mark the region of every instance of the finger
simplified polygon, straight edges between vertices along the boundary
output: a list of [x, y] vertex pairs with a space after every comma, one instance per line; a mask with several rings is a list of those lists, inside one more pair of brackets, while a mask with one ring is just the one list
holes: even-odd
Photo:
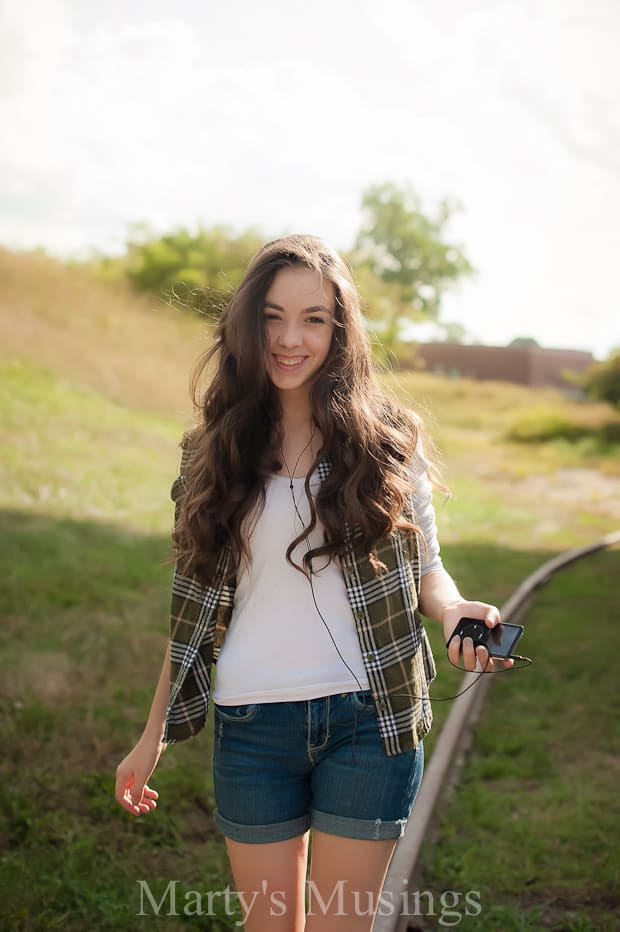
[[461, 646], [461, 639], [459, 635], [454, 635], [450, 641], [448, 647], [448, 657], [451, 663], [457, 666], [459, 665]]
[[505, 667], [510, 667], [514, 666], [514, 659], [512, 658], [508, 658], [503, 661]]
[[488, 627], [494, 627], [495, 625], [499, 624], [501, 619], [499, 610], [495, 606], [491, 606], [485, 615], [485, 622]]
[[122, 808], [129, 812], [131, 814], [135, 816], [140, 815], [140, 811], [138, 807], [133, 805], [130, 801], [124, 799], [121, 803]]
[[143, 796], [148, 796], [154, 799], [158, 799], [158, 792], [147, 785], [144, 786]]
[[481, 670], [484, 671], [490, 668], [492, 668], [493, 662], [492, 658], [489, 657], [488, 651], [484, 646], [479, 646], [476, 650], [476, 656]]
[[473, 671], [476, 663], [476, 656], [473, 641], [471, 637], [467, 637], [463, 639], [463, 664], [468, 671]]
[[122, 807], [133, 815], [139, 815], [140, 811], [139, 807], [133, 803], [131, 796], [131, 791], [129, 787], [127, 787], [124, 792], [123, 797], [119, 801]]
[[156, 802], [152, 795], [157, 796], [157, 793], [146, 785], [144, 785], [139, 799], [135, 786], [131, 793], [131, 798], [134, 808], [134, 812], [137, 808], [137, 814], [146, 814], [156, 807]]
[[133, 784], [133, 774], [128, 778], [117, 771], [115, 790], [115, 797], [117, 801], [121, 806], [134, 814], [137, 814], [137, 810], [131, 798], [131, 788]]

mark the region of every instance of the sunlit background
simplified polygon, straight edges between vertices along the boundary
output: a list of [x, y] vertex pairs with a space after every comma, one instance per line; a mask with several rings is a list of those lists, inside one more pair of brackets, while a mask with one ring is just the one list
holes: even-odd
[[589, 350], [603, 358], [620, 340], [617, 274], [620, 204], [620, 7], [615, 0], [449, 0], [315, 1], [306, 5], [274, 0], [239, 2], [81, 0], [3, 0], [0, 46], [0, 242], [12, 248], [41, 247], [59, 257], [122, 252], [130, 223], [145, 222], [161, 234], [173, 228], [228, 224], [236, 232], [252, 226], [270, 237], [285, 231], [314, 232], [346, 251], [360, 226], [361, 194], [370, 185], [389, 181], [412, 185], [431, 214], [445, 197], [461, 202], [449, 231], [478, 272], [443, 300], [441, 318], [464, 326], [468, 340], [502, 345], [517, 337], [532, 337], [544, 346]]
[[[203, 310], [220, 308], [258, 243], [287, 231], [319, 233], [351, 258], [370, 326], [388, 322], [373, 345], [380, 384], [422, 415], [452, 497], [434, 494], [442, 557], [464, 596], [503, 606], [528, 575], [567, 549], [593, 544], [620, 526], [620, 337], [618, 287], [620, 192], [620, 0], [315, 0], [303, 4], [278, 0], [0, 0], [0, 731], [10, 752], [0, 756], [0, 928], [20, 932], [131, 932], [151, 926], [152, 914], [140, 919], [139, 883], [147, 878], [164, 914], [169, 883], [179, 883], [179, 905], [190, 890], [210, 894], [234, 885], [223, 836], [213, 823], [213, 708], [202, 736], [168, 750], [152, 778], [161, 805], [148, 819], [133, 820], [114, 800], [115, 768], [137, 741], [148, 715], [168, 636], [174, 506], [169, 494], [178, 474], [181, 436], [195, 420], [187, 375], [214, 333]], [[535, 661], [530, 668], [495, 678], [457, 781], [453, 779], [409, 889], [431, 892], [435, 906], [452, 890], [461, 899], [445, 918], [424, 901], [417, 928], [455, 924], [463, 931], [619, 929], [617, 838], [619, 833], [617, 670], [612, 660], [620, 651], [618, 548], [581, 559], [534, 593], [519, 650]], [[363, 228], [380, 248], [387, 238], [362, 205], [371, 190], [411, 194], [397, 265], [374, 267], [397, 252], [362, 255]], [[448, 663], [442, 628], [429, 618], [427, 628], [437, 664], [433, 730], [424, 743], [429, 765], [462, 675]], [[240, 929], [241, 911], [225, 915], [216, 894], [216, 912], [196, 921], [205, 932]], [[398, 325], [415, 317], [443, 291], [438, 324], [410, 323], [407, 343]], [[186, 930], [191, 913], [157, 915], [157, 932]], [[467, 921], [465, 891], [479, 891], [482, 912]], [[453, 206], [441, 236], [432, 227], [444, 200]], [[186, 300], [165, 299], [180, 281], [188, 284]], [[450, 335], [487, 346], [462, 346], [444, 341]], [[386, 203], [375, 195], [375, 221]], [[410, 280], [390, 280], [395, 268]]]

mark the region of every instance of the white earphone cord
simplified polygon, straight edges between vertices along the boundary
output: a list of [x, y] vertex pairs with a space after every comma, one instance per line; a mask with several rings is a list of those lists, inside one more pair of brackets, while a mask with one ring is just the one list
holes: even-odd
[[[310, 575], [309, 580], [314, 604], [318, 614], [324, 625], [341, 660], [355, 679], [360, 691], [364, 691], [359, 680], [342, 655], [329, 627], [318, 606], [312, 580], [313, 570], [310, 562], [309, 571]], [[423, 701], [452, 701], [460, 696], [477, 683], [481, 676], [486, 673], [492, 656], [488, 655], [485, 667], [473, 681], [455, 695], [446, 697], [422, 697], [407, 693], [391, 694], [394, 696], [405, 697]], [[291, 495], [296, 515], [305, 530], [305, 523], [299, 511], [297, 502], [294, 494], [293, 477], [283, 453], [282, 446], [280, 450], [289, 478]], [[309, 441], [299, 455], [293, 469], [294, 473], [301, 458], [306, 449], [311, 445], [316, 429], [315, 424]], [[305, 538], [307, 553], [311, 550], [308, 538]], [[521, 669], [519, 668], [506, 668], [502, 670], [489, 672], [506, 672], [510, 669]], [[458, 669], [465, 670], [453, 664]], [[526, 660], [527, 658], [517, 658]]]

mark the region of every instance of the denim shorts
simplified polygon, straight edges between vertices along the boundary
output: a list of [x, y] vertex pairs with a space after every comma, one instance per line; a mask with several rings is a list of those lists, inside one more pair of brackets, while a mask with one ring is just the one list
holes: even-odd
[[310, 828], [345, 837], [370, 840], [397, 839], [402, 836], [423, 776], [424, 757], [422, 742], [416, 749], [389, 756], [384, 749], [371, 690], [363, 690], [298, 701], [268, 702], [226, 706], [214, 703], [213, 773], [216, 804], [214, 822], [226, 837], [240, 842], [263, 843], [282, 841], [304, 833]]

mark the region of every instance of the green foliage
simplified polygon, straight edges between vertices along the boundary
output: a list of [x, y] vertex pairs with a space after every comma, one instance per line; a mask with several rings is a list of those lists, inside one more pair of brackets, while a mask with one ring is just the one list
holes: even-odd
[[435, 217], [424, 215], [419, 198], [410, 186], [399, 187], [391, 182], [369, 187], [363, 195], [362, 206], [364, 213], [363, 223], [356, 240], [353, 258], [356, 265], [368, 268], [389, 290], [366, 296], [370, 304], [377, 302], [381, 309], [376, 313], [387, 321], [386, 341], [392, 344], [398, 337], [399, 319], [407, 317], [414, 319], [437, 319], [442, 296], [446, 289], [464, 276], [472, 274], [474, 270], [459, 246], [446, 241], [444, 229], [451, 215], [460, 206], [445, 199], [441, 202]]
[[620, 419], [616, 418], [588, 420], [560, 407], [542, 406], [534, 406], [517, 414], [513, 417], [505, 431], [505, 439], [530, 444], [558, 440], [573, 442], [586, 438], [591, 438], [603, 444], [612, 444], [620, 442]]
[[514, 418], [507, 428], [505, 434], [506, 439], [524, 443], [537, 443], [559, 438], [570, 440], [576, 440], [588, 434], [591, 429], [587, 425], [578, 423], [558, 409], [547, 407], [532, 407], [531, 409], [521, 412]]
[[540, 345], [536, 339], [532, 337], [517, 337], [512, 339], [508, 345], [508, 346], [513, 347], [538, 347]]
[[466, 328], [462, 323], [455, 321], [451, 321], [438, 324], [443, 332], [443, 341], [445, 342], [461, 344], [464, 343], [468, 333]]
[[210, 229], [200, 228], [194, 233], [182, 227], [162, 236], [154, 236], [146, 226], [135, 226], [131, 237], [127, 243], [127, 254], [121, 261], [126, 277], [139, 291], [150, 291], [206, 313], [218, 315], [243, 276], [248, 261], [265, 240], [256, 230], [247, 230], [235, 237], [227, 226], [217, 226]]
[[620, 419], [605, 421], [599, 428], [600, 437], [604, 442], [610, 444], [620, 444]]
[[[433, 217], [423, 213], [419, 199], [410, 186], [400, 187], [389, 182], [369, 187], [362, 196], [364, 218], [352, 251], [345, 255], [353, 269], [366, 317], [379, 324], [375, 328], [390, 351], [399, 339], [399, 323], [406, 318], [417, 320], [438, 318], [442, 296], [446, 289], [474, 270], [460, 247], [446, 240], [444, 228], [459, 205], [444, 198]], [[126, 254], [120, 257], [94, 256], [87, 264], [95, 268], [101, 277], [112, 281], [125, 278], [138, 290], [164, 296], [173, 302], [217, 317], [242, 277], [248, 261], [266, 239], [258, 230], [249, 228], [236, 237], [225, 224], [207, 229], [200, 226], [195, 232], [180, 227], [164, 235], [155, 234], [147, 224], [134, 224], [126, 246]], [[463, 328], [457, 323], [447, 325], [447, 339], [462, 338]]]
[[358, 253], [352, 252], [345, 255], [353, 271], [355, 282], [362, 300], [362, 310], [367, 319], [379, 325], [372, 329], [383, 330], [384, 322], [390, 320], [394, 312], [394, 308], [399, 307], [404, 314], [401, 288], [398, 282], [386, 282], [369, 263], [360, 262]]
[[620, 349], [613, 351], [606, 361], [596, 363], [587, 370], [583, 379], [583, 386], [588, 396], [595, 399], [607, 401], [620, 408]]

